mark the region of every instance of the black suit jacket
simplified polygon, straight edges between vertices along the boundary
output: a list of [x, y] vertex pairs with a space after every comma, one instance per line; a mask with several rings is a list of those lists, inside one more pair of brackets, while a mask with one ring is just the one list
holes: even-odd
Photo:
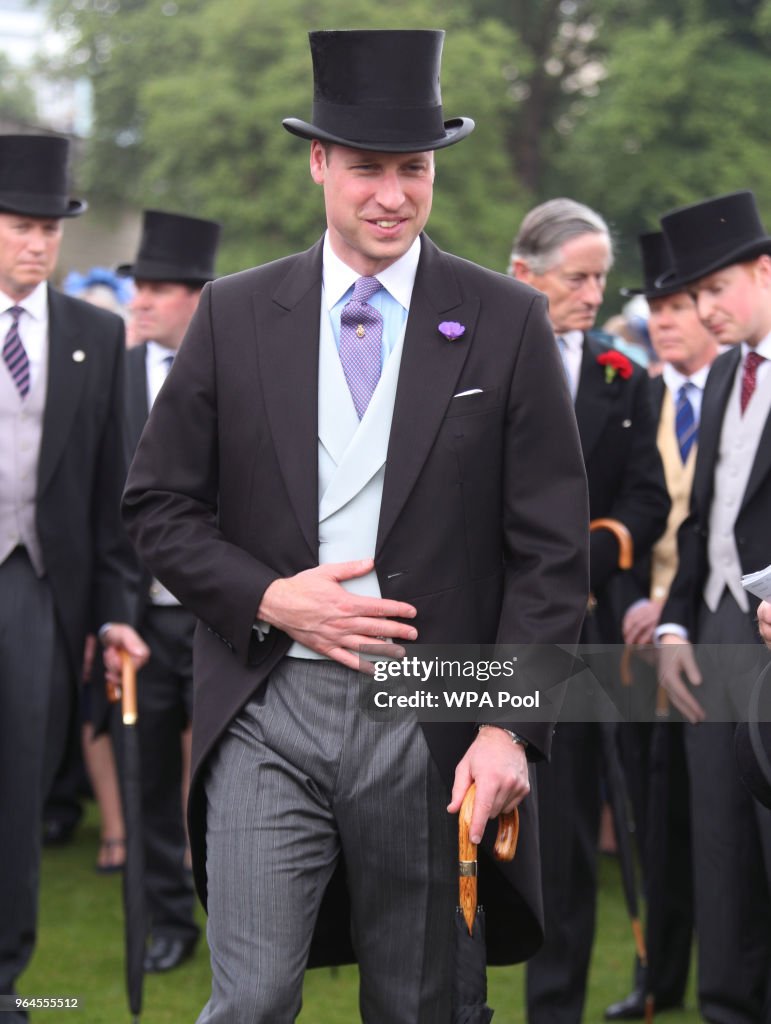
[[[127, 463], [130, 464], [149, 416], [147, 364], [147, 342], [133, 347], [127, 352], [126, 369], [125, 440], [127, 448]], [[153, 577], [133, 551], [134, 557], [134, 577], [136, 581], [137, 598], [133, 621], [139, 629], [149, 599], [149, 590]]]
[[[575, 643], [587, 597], [587, 504], [585, 479], [573, 413], [541, 295], [511, 280], [441, 252], [424, 236], [407, 326], [389, 444], [375, 559], [382, 596], [413, 602], [418, 611], [416, 623], [422, 643]], [[291, 638], [273, 629], [263, 644], [254, 643], [251, 625], [268, 584], [318, 564], [318, 364], [322, 255], [320, 243], [305, 253], [215, 282], [205, 288], [197, 312], [150, 418], [131, 468], [124, 501], [126, 524], [148, 566], [201, 620], [195, 643], [194, 777], [190, 816], [198, 888], [205, 900], [203, 764], [225, 728], [288, 650]], [[521, 807], [521, 846], [513, 864], [483, 871], [483, 884], [500, 890], [486, 899], [492, 961], [530, 956], [541, 940], [542, 922], [535, 800]], [[432, 753], [447, 781], [474, 734], [473, 723], [430, 724], [423, 726]], [[550, 726], [516, 727], [533, 741], [533, 751], [549, 752]], [[321, 955], [330, 963], [350, 955], [346, 936], [335, 935]], [[461, 338], [448, 342], [437, 328], [444, 320], [457, 320], [467, 328]], [[336, 920], [347, 934], [347, 917], [338, 910]], [[479, 387], [478, 395], [453, 397]]]
[[[597, 362], [599, 356], [608, 351], [608, 347], [590, 335], [585, 335], [580, 377], [575, 402], [575, 409], [587, 473], [591, 519], [606, 517], [618, 519], [629, 529], [633, 541], [635, 562], [645, 560], [653, 544], [664, 531], [670, 507], [663, 468], [656, 441], [658, 424], [652, 406], [649, 380], [645, 371], [635, 365], [631, 377], [625, 380], [618, 373], [611, 383], [606, 382], [604, 367]], [[590, 573], [592, 590], [597, 600], [596, 616], [600, 639], [607, 643], [620, 643], [620, 622], [626, 609], [639, 595], [631, 573], [621, 573], [618, 569], [618, 543], [609, 531], [592, 532], [590, 551]]]
[[120, 317], [49, 288], [49, 343], [47, 392], [38, 469], [36, 524], [59, 623], [65, 637], [72, 673], [80, 674], [85, 636], [107, 621], [129, 621], [131, 599], [126, 587], [127, 548], [120, 518], [120, 496], [127, 469], [123, 438], [123, 373], [124, 327]]
[[[708, 572], [707, 543], [710, 511], [714, 488], [714, 476], [724, 415], [735, 377], [741, 366], [741, 347], [737, 346], [715, 359], [704, 392], [700, 422], [699, 441], [689, 515], [678, 532], [678, 570], [661, 617], [661, 623], [677, 623], [688, 629], [690, 637], [695, 638], [696, 618]], [[763, 568], [771, 562], [771, 536], [769, 530], [771, 515], [771, 415], [765, 423], [734, 528], [742, 573], [748, 573]], [[756, 620], [758, 599], [748, 593], [751, 619]]]

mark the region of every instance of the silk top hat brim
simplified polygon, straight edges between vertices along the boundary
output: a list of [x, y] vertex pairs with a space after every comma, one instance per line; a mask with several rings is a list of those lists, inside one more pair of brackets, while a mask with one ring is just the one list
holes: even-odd
[[420, 152], [444, 148], [459, 142], [474, 130], [474, 121], [463, 116], [444, 121], [439, 80], [444, 32], [436, 30], [355, 30], [314, 32], [309, 33], [314, 75], [314, 92], [311, 122], [289, 117], [281, 122], [289, 132], [305, 139], [338, 144], [351, 148], [381, 152]]
[[669, 270], [671, 265], [671, 257], [662, 231], [639, 234], [638, 239], [642, 263], [644, 283], [642, 287], [636, 288], [620, 288], [620, 294], [625, 297], [631, 297], [637, 295], [643, 295], [648, 300], [675, 294], [682, 289], [678, 286], [667, 286], [659, 287], [656, 281]]
[[72, 218], [83, 214], [88, 208], [87, 201], [75, 199], [61, 199], [60, 197], [20, 193], [1, 193], [0, 198], [0, 212], [10, 213], [37, 218], [52, 219]]
[[682, 287], [708, 275], [731, 265], [752, 260], [764, 254], [771, 254], [771, 237], [766, 232], [761, 221], [753, 192], [742, 191], [710, 199], [671, 211], [660, 220], [671, 256], [672, 268], [657, 279], [656, 285], [664, 289]]
[[68, 194], [67, 170], [69, 143], [67, 139], [59, 136], [24, 135], [0, 135], [0, 212], [45, 219], [73, 218], [87, 210], [87, 202], [71, 198]]

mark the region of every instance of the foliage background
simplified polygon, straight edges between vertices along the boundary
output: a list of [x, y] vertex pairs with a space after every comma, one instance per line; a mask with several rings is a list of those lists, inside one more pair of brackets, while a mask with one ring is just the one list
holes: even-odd
[[472, 115], [478, 128], [467, 142], [438, 154], [438, 184], [429, 232], [440, 245], [490, 267], [505, 269], [513, 235], [524, 212], [538, 201], [565, 194], [594, 205], [609, 220], [617, 239], [617, 265], [609, 287], [639, 282], [636, 235], [655, 226], [659, 215], [675, 206], [734, 189], [753, 188], [768, 222], [771, 211], [768, 99], [771, 94], [771, 0], [496, 0], [394, 0], [378, 7], [359, 0], [98, 0], [52, 0], [52, 19], [70, 41], [59, 75], [87, 75], [93, 84], [95, 122], [79, 184], [96, 204], [127, 203], [215, 217], [225, 224], [219, 272], [230, 272], [310, 245], [323, 227], [321, 198], [308, 179], [306, 149], [280, 127], [283, 116], [309, 117], [312, 81], [306, 31], [321, 27], [444, 27], [447, 32], [442, 76], [445, 116]]

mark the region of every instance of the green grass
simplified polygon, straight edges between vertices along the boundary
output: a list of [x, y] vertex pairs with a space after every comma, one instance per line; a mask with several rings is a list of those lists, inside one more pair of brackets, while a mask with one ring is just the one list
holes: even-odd
[[[91, 805], [72, 845], [59, 849], [49, 849], [44, 852], [38, 946], [33, 960], [19, 987], [23, 995], [79, 996], [84, 1007], [79, 1011], [41, 1011], [31, 1018], [43, 1024], [117, 1024], [130, 1021], [125, 995], [123, 969], [123, 935], [120, 876], [98, 876], [93, 870], [98, 840], [95, 810]], [[618, 867], [613, 859], [602, 857], [601, 862], [597, 936], [595, 941], [585, 1022], [600, 1021], [605, 1006], [628, 992], [634, 948], [622, 901]], [[191, 962], [168, 974], [146, 977], [142, 1024], [193, 1024], [209, 993], [208, 957], [203, 943]], [[344, 968], [335, 972], [324, 969], [307, 972], [301, 1024], [353, 1024], [358, 1021], [356, 968]], [[524, 1024], [522, 967], [489, 969], [489, 1004], [495, 1008], [494, 1024]], [[695, 1024], [698, 1020], [692, 986], [685, 1012], [662, 1016], [668, 1024]]]

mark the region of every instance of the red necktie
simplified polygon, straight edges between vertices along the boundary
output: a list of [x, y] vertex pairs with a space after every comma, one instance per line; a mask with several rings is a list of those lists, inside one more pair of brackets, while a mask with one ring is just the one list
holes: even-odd
[[745, 358], [741, 383], [740, 402], [742, 416], [756, 388], [757, 382], [757, 370], [764, 357], [753, 351], [750, 351]]

